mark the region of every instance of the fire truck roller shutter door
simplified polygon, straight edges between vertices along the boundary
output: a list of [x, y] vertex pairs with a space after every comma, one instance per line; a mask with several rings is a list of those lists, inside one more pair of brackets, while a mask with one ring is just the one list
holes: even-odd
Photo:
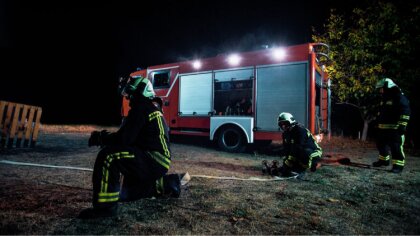
[[305, 62], [300, 62], [281, 65], [260, 67], [257, 70], [256, 123], [256, 127], [262, 131], [278, 131], [278, 127], [275, 120], [279, 113], [286, 111], [292, 113], [299, 122], [307, 126], [308, 122], [308, 89], [309, 84], [308, 79], [308, 64]]

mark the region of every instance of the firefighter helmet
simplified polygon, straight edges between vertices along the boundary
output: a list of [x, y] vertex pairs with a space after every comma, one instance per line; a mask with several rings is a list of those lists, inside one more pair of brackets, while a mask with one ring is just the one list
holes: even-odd
[[122, 91], [122, 95], [131, 98], [133, 95], [138, 94], [143, 96], [143, 97], [152, 99], [155, 95], [155, 93], [153, 87], [151, 83], [148, 79], [141, 76], [132, 76], [134, 77], [129, 77], [129, 78], [124, 87]]
[[296, 122], [292, 114], [285, 112], [283, 112], [279, 114], [278, 119], [278, 126], [281, 127], [284, 125], [288, 126], [292, 126], [292, 125], [296, 124]]
[[385, 88], [389, 89], [390, 88], [397, 87], [397, 85], [389, 78], [384, 78], [382, 79], [377, 82], [375, 87], [376, 89]]

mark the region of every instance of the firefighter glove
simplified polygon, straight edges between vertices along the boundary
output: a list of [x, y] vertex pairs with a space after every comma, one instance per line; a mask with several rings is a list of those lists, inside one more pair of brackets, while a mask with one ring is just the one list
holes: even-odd
[[289, 177], [293, 175], [291, 169], [291, 168], [284, 164], [282, 164], [284, 165], [279, 168], [279, 174], [284, 177]]
[[103, 131], [94, 131], [92, 132], [90, 137], [88, 141], [88, 145], [89, 147], [94, 146], [101, 146], [105, 145], [103, 143], [104, 137], [108, 135], [110, 133], [106, 130], [101, 130]]
[[405, 134], [406, 130], [406, 126], [400, 125], [398, 127], [398, 133], [401, 135]]

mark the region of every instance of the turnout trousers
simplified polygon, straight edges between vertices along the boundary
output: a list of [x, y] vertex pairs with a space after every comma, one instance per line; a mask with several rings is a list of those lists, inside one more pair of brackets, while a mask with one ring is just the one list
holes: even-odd
[[[109, 146], [104, 148], [99, 152], [95, 162], [92, 179], [93, 185], [93, 206], [96, 208], [103, 208], [112, 207], [116, 205], [118, 201], [127, 201], [134, 200], [145, 197], [152, 197], [156, 189], [156, 183], [167, 173], [168, 169], [164, 167], [151, 158], [147, 153], [136, 148], [130, 147]], [[121, 189], [121, 176], [125, 177]]]
[[391, 160], [390, 153], [392, 157], [392, 164], [403, 167], [405, 164], [405, 155], [403, 149], [404, 142], [406, 137], [397, 133], [396, 130], [379, 130], [376, 141], [376, 145], [379, 152], [379, 160], [387, 161]]
[[319, 150], [304, 149], [297, 153], [293, 156], [292, 155], [288, 156], [284, 159], [284, 164], [292, 170], [294, 171], [301, 172], [305, 171], [306, 169], [310, 169], [313, 171], [317, 170], [316, 169], [316, 165], [319, 161], [320, 160], [322, 155], [322, 151], [320, 150]]

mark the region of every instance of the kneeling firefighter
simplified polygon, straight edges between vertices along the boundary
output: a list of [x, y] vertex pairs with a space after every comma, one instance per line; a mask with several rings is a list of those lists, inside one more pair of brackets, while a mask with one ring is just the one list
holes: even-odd
[[[106, 131], [93, 131], [89, 140], [89, 146], [98, 146], [102, 147], [96, 158], [92, 180], [93, 184], [93, 208], [84, 209], [78, 217], [84, 219], [113, 216], [117, 214], [118, 201], [130, 201], [148, 197], [159, 196], [178, 197], [180, 193], [180, 179], [178, 174], [166, 175], [171, 163], [171, 153], [169, 145], [168, 127], [163, 117], [161, 110], [153, 104], [155, 93], [149, 79], [141, 77], [131, 77], [127, 80], [123, 81], [122, 94], [129, 99], [131, 108], [118, 131], [112, 134]], [[123, 178], [122, 188], [120, 190], [120, 182]]]
[[322, 155], [322, 150], [315, 140], [311, 132], [302, 125], [298, 123], [290, 113], [284, 112], [278, 115], [278, 126], [283, 130], [283, 145], [286, 158], [284, 160], [283, 165], [280, 169], [280, 174], [283, 176], [292, 176], [294, 171], [295, 173], [303, 175], [308, 168], [312, 171], [316, 171], [316, 166]]

